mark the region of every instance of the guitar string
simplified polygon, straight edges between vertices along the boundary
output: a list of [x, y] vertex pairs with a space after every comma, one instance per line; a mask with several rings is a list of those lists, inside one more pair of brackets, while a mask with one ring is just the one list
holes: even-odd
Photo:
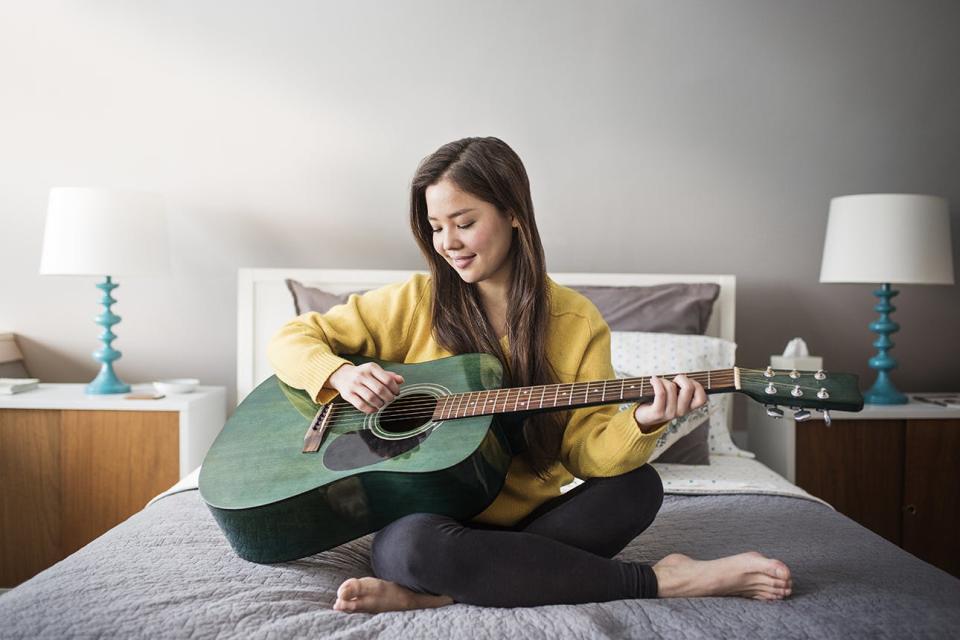
[[[647, 378], [629, 378], [623, 379], [588, 381], [573, 383], [562, 383], [551, 385], [542, 385], [546, 387], [562, 387], [566, 386], [570, 388], [569, 394], [571, 397], [583, 392], [585, 396], [589, 391], [589, 386], [604, 383], [604, 397], [608, 392], [605, 387], [610, 384], [611, 390], [615, 390], [617, 382], [631, 382], [637, 380], [647, 383]], [[728, 370], [717, 370], [723, 372], [704, 380], [699, 380], [708, 372], [697, 372], [687, 373], [688, 377], [699, 382], [710, 382], [711, 386], [718, 385], [727, 386], [734, 383], [732, 371]], [[401, 401], [404, 411], [420, 408], [432, 407], [436, 406], [437, 399], [431, 398], [420, 401], [402, 403], [402, 398], [393, 400], [393, 402]], [[497, 393], [501, 391], [512, 392], [510, 390], [524, 387], [496, 389], [465, 392], [461, 395], [467, 396], [474, 393]], [[754, 378], [748, 375], [740, 378], [751, 382], [770, 380], [766, 378]], [[353, 406], [347, 401], [334, 401], [334, 407]], [[516, 405], [520, 398], [520, 394], [511, 401], [505, 398], [503, 403]], [[819, 388], [800, 385], [793, 385], [810, 391], [819, 390]], [[448, 398], [452, 396], [462, 394], [451, 394], [440, 398]], [[530, 398], [534, 398], [535, 393], [524, 396]], [[547, 389], [542, 396], [544, 399], [549, 392]], [[501, 401], [497, 398], [494, 402], [494, 406]], [[563, 394], [566, 398], [568, 392], [564, 390]], [[491, 402], [488, 398], [487, 402]]]
[[[646, 378], [629, 378], [622, 379], [587, 381], [572, 383], [562, 383], [546, 385], [541, 385], [545, 390], [540, 398], [545, 398], [550, 392], [548, 387], [555, 387], [558, 394], [563, 387], [569, 387], [569, 396], [574, 396], [581, 393], [585, 395], [590, 391], [589, 386], [603, 385], [604, 396], [617, 388], [617, 383], [635, 382], [630, 387], [635, 388], [639, 382], [649, 384]], [[724, 372], [710, 378], [711, 388], [718, 385], [727, 386], [734, 383], [733, 376], [731, 372]], [[459, 394], [449, 394], [440, 398], [449, 398], [456, 395], [466, 396], [476, 393], [497, 394], [504, 391], [509, 393], [516, 389], [521, 389], [525, 387], [510, 387], [506, 388], [472, 391]], [[437, 403], [433, 397], [426, 400], [404, 403], [404, 408], [408, 409], [418, 407], [433, 406]], [[534, 397], [535, 393], [526, 394], [527, 399]], [[513, 400], [514, 405], [519, 400], [520, 393]], [[397, 398], [392, 402], [400, 402], [403, 398]], [[568, 391], [564, 390], [562, 395], [567, 397]], [[700, 374], [687, 374], [692, 378]], [[342, 404], [352, 405], [345, 401], [341, 401]], [[497, 398], [495, 404], [501, 401]], [[508, 403], [506, 397], [503, 402]], [[701, 375], [706, 376], [706, 371]], [[557, 394], [554, 399], [559, 399]], [[335, 406], [339, 406], [335, 400]], [[606, 389], [609, 384], [610, 389]], [[707, 382], [706, 378], [702, 381]]]
[[[381, 422], [394, 422], [414, 418], [432, 417], [438, 404], [439, 400], [431, 398], [424, 401], [416, 401], [412, 403], [406, 403], [402, 407], [397, 407], [392, 403], [388, 406], [393, 406], [393, 411], [388, 414], [391, 418], [381, 418]], [[334, 407], [340, 409], [339, 413], [342, 417], [345, 411], [349, 412], [345, 417], [338, 420], [338, 424], [350, 426], [352, 424], [358, 424], [366, 422], [367, 417], [372, 415], [359, 410], [349, 403], [345, 401], [335, 402]], [[522, 407], [519, 404], [519, 395], [512, 402], [508, 399], [504, 399], [504, 405], [512, 404], [511, 411], [515, 412], [524, 410], [528, 408], [529, 401], [526, 401]], [[582, 383], [574, 383], [572, 387], [584, 386], [585, 388], [581, 391], [572, 391], [569, 396], [572, 398], [580, 392], [584, 392], [584, 400], [586, 400], [589, 385], [594, 384], [594, 381]], [[462, 416], [457, 414], [461, 408], [458, 407], [449, 412], [452, 414], [441, 420], [467, 417], [467, 413], [465, 410]], [[733, 383], [733, 380], [725, 379], [718, 379], [716, 384], [726, 386]], [[360, 420], [352, 423], [346, 421], [353, 414], [359, 414]], [[466, 397], [473, 393], [484, 393], [484, 391], [477, 392], [469, 392], [462, 394]], [[375, 412], [386, 411], [388, 407], [383, 407]], [[442, 396], [441, 398], [449, 398], [453, 395], [461, 395], [459, 394], [452, 394], [447, 396]], [[481, 413], [479, 414], [473, 414], [471, 417], [478, 415], [494, 415]], [[635, 398], [624, 398], [624, 400], [638, 400]], [[499, 399], [495, 399], [494, 406], [499, 402]], [[800, 387], [812, 390], [815, 388], [807, 387]], [[784, 398], [788, 403], [791, 399]], [[567, 396], [566, 391], [563, 396]], [[758, 378], [757, 381], [763, 381]], [[546, 398], [546, 392], [543, 397]], [[550, 408], [559, 408], [555, 406]], [[429, 409], [429, 412], [424, 410]]]
[[[389, 414], [389, 418], [381, 418], [380, 422], [396, 422], [416, 418], [432, 417], [440, 399], [431, 399], [403, 404], [402, 408], [396, 407]], [[334, 408], [339, 409], [338, 414], [343, 416], [336, 424], [350, 426], [354, 424], [364, 424], [369, 416], [387, 410], [393, 403], [370, 414], [363, 412], [346, 401], [334, 402]], [[589, 391], [589, 386], [599, 383], [605, 383], [603, 396], [607, 396], [606, 385], [611, 383], [615, 386], [616, 382], [621, 381], [625, 382], [633, 380], [640, 380], [640, 378], [627, 378], [629, 379], [590, 381], [553, 385], [544, 385], [557, 387], [570, 386], [570, 398], [582, 392], [585, 400]], [[728, 370], [719, 370], [723, 372], [718, 374], [715, 382], [711, 377], [710, 382], [718, 385], [727, 386], [734, 383], [733, 369]], [[523, 408], [519, 404], [519, 394], [512, 403], [512, 411], [521, 411], [527, 408], [529, 401], [525, 402]], [[456, 415], [461, 408], [457, 407], [452, 410], [451, 415], [445, 418], [439, 418], [443, 420], [467, 417], [465, 410], [464, 415]], [[754, 377], [747, 375], [740, 378], [753, 382], [760, 382], [772, 380], [770, 378], [762, 377]], [[693, 372], [685, 375], [693, 379], [704, 376], [708, 372]], [[463, 394], [466, 398], [471, 393], [478, 393], [504, 391], [500, 390], [489, 390], [474, 392], [467, 392]], [[741, 368], [741, 372], [752, 372], [763, 373], [763, 370]], [[817, 387], [807, 387], [800, 385], [792, 385], [798, 386], [802, 389], [815, 390]], [[508, 399], [504, 399], [505, 406], [511, 403]], [[461, 394], [452, 394], [440, 398], [449, 398], [453, 395]], [[474, 415], [493, 415], [480, 413]], [[543, 398], [550, 392], [545, 391]], [[499, 400], [495, 399], [494, 408]], [[577, 387], [585, 387], [579, 391]], [[564, 396], [568, 395], [565, 390]], [[790, 399], [783, 399], [789, 402]], [[507, 388], [508, 393], [511, 388]], [[638, 400], [632, 398], [628, 400]], [[559, 408], [555, 406], [549, 408]], [[356, 421], [356, 417], [361, 418]], [[430, 408], [429, 412], [425, 411]]]
[[[399, 410], [395, 408], [393, 412], [388, 413], [389, 418], [383, 417], [378, 422], [396, 422], [416, 418], [424, 418], [433, 417], [438, 401], [452, 396], [443, 396], [439, 399], [422, 402], [411, 411], [411, 406], [406, 406]], [[392, 404], [375, 412], [368, 414], [357, 409], [347, 402], [334, 402], [334, 407], [342, 417], [336, 421], [339, 426], [352, 426], [366, 423], [368, 418], [382, 411], [387, 411]], [[449, 420], [469, 417], [465, 415], [455, 415], [459, 410], [452, 410], [452, 415], [438, 420]], [[519, 407], [515, 400], [511, 411], [522, 411], [526, 407]], [[716, 384], [724, 384], [724, 380], [718, 380]], [[470, 417], [481, 415], [496, 415], [480, 413]], [[548, 407], [554, 409], [562, 409], [565, 407]], [[733, 384], [732, 379], [725, 384]], [[632, 401], [637, 399], [623, 399]], [[614, 404], [614, 402], [608, 402], [607, 404]], [[505, 399], [505, 404], [510, 404]]]

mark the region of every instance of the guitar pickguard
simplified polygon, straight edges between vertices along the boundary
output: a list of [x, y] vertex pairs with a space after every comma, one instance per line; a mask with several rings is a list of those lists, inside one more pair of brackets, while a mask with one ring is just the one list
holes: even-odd
[[400, 458], [416, 449], [429, 435], [429, 431], [412, 437], [400, 440], [383, 440], [366, 428], [338, 435], [326, 448], [323, 455], [323, 464], [332, 471], [344, 471], [366, 467], [390, 458]]

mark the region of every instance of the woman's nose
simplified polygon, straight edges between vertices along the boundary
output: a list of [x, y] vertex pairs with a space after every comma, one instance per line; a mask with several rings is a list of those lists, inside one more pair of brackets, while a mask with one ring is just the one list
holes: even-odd
[[445, 250], [454, 249], [462, 245], [461, 244], [457, 235], [455, 232], [443, 232], [442, 245]]

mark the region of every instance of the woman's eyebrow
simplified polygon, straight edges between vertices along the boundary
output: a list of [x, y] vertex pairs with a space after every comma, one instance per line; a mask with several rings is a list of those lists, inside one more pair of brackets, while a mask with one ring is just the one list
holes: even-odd
[[[473, 208], [465, 208], [467, 209], [462, 209], [453, 213], [448, 216], [449, 220], [455, 218], [461, 215], [474, 210]], [[428, 220], [436, 220], [436, 218], [428, 215]]]

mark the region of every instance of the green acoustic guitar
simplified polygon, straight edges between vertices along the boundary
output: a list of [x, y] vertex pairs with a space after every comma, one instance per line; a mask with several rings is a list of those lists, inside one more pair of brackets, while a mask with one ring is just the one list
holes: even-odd
[[[264, 563], [292, 560], [322, 551], [375, 531], [409, 513], [432, 512], [466, 520], [482, 512], [500, 492], [517, 442], [519, 419], [534, 412], [653, 400], [649, 378], [643, 377], [501, 389], [502, 371], [498, 359], [487, 354], [464, 354], [420, 364], [400, 364], [355, 356], [343, 356], [355, 364], [373, 361], [405, 378], [397, 398], [374, 414], [364, 414], [339, 398], [324, 405], [315, 404], [306, 392], [289, 387], [272, 375], [244, 400], [226, 424], [204, 460], [199, 480], [200, 492], [236, 553], [244, 559]], [[686, 373], [701, 383], [708, 394], [739, 391], [767, 405], [771, 415], [783, 415], [778, 403], [795, 408], [798, 421], [811, 417], [808, 409], [832, 410], [859, 411], [864, 406], [855, 375], [818, 372], [778, 372], [735, 368]]]

